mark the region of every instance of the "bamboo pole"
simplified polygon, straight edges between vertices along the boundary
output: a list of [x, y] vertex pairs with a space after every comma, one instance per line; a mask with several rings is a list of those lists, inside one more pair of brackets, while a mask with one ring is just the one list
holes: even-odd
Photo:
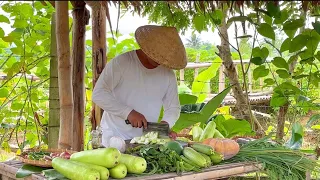
[[253, 86], [252, 76], [252, 72], [250, 68], [248, 70], [248, 74], [247, 72], [248, 76], [249, 88], [249, 92], [252, 93], [253, 88], [252, 90]]
[[50, 63], [50, 77], [49, 98], [49, 112], [48, 133], [48, 144], [49, 148], [57, 148], [58, 146], [59, 131], [60, 121], [60, 117], [59, 119], [60, 113], [59, 97], [58, 74], [58, 68], [57, 53], [56, 32], [56, 24], [55, 13], [52, 14], [51, 27], [51, 47], [50, 52], [51, 56]]
[[180, 85], [185, 84], [184, 81], [184, 75], [185, 77], [184, 73], [184, 69], [181, 69], [180, 72]]
[[[198, 76], [199, 72], [199, 68], [195, 68], [194, 71], [194, 79]], [[198, 64], [199, 62], [200, 57], [200, 53], [198, 53], [196, 57], [195, 63]]]
[[[92, 80], [93, 88], [106, 64], [106, 10], [106, 6], [100, 1], [85, 1], [92, 9], [92, 56], [93, 54], [92, 64], [93, 82]], [[94, 103], [92, 101], [92, 114], [91, 119], [92, 129], [95, 129], [98, 125], [99, 127], [101, 119], [103, 111], [103, 110]]]
[[223, 91], [225, 88], [225, 77], [224, 70], [224, 66], [220, 66], [219, 71], [219, 80], [218, 85], [219, 89], [219, 93]]
[[56, 15], [56, 30], [58, 62], [58, 69], [59, 67], [58, 76], [59, 87], [60, 107], [60, 121], [59, 142], [58, 147], [64, 149], [69, 149], [72, 147], [73, 131], [73, 125], [72, 127], [73, 119], [73, 99], [72, 76], [72, 63], [70, 59], [70, 53], [69, 30], [68, 2], [69, 1], [55, 1]]
[[85, 40], [86, 26], [89, 22], [90, 17], [89, 12], [85, 7], [86, 4], [82, 1], [71, 1], [74, 8], [72, 13], [74, 21], [73, 26], [72, 50], [71, 59], [73, 63], [73, 95], [74, 101], [73, 124], [73, 144], [72, 148], [76, 151], [80, 151], [84, 149], [84, 123], [85, 101], [85, 83], [84, 79], [85, 73]]

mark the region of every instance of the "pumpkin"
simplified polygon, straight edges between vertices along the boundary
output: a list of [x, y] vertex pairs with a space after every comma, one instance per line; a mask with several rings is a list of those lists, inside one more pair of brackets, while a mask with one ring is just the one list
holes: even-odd
[[209, 139], [205, 139], [202, 143], [208, 145], [210, 145], [214, 150], [214, 151], [219, 153], [223, 155], [224, 159], [225, 160], [229, 159], [233, 157], [239, 152], [240, 148], [239, 144], [235, 141], [230, 139], [222, 138], [207, 138]]

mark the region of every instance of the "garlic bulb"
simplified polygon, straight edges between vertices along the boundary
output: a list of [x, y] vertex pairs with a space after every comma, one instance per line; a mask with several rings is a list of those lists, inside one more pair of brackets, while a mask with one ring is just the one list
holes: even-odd
[[110, 138], [109, 143], [109, 147], [117, 148], [121, 153], [125, 152], [126, 148], [126, 146], [125, 142], [122, 138], [115, 136], [114, 136]]

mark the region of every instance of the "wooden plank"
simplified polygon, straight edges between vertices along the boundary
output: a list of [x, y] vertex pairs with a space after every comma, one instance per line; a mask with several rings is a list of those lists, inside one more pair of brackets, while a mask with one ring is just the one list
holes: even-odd
[[[11, 179], [16, 180], [17, 178], [15, 176], [16, 173], [21, 166], [22, 168], [23, 163], [20, 161], [9, 161], [1, 163], [0, 164], [0, 175], [2, 175], [2, 180], [4, 176], [5, 177], [8, 179], [13, 180]], [[43, 180], [46, 178], [43, 175], [39, 174], [32, 174], [34, 175], [24, 178], [24, 180]], [[13, 167], [16, 166], [18, 167]]]
[[[180, 176], [175, 173], [157, 174], [152, 175], [148, 176], [138, 177], [127, 177], [123, 179], [130, 180], [157, 180], [161, 179], [174, 180], [204, 179], [212, 179], [226, 177], [234, 176], [234, 175], [253, 172], [255, 171], [259, 171], [262, 167], [262, 165], [257, 163], [251, 163], [247, 162], [249, 163], [235, 163], [219, 165], [210, 167], [211, 168], [203, 169], [202, 172], [197, 173], [193, 172], [182, 173]], [[9, 165], [17, 162], [13, 161], [11, 162], [0, 163], [0, 174], [2, 174], [8, 177], [15, 179], [15, 174], [18, 169], [19, 168], [12, 167]], [[38, 180], [42, 180], [46, 178], [43, 175], [39, 174], [34, 174], [30, 177], [24, 179], [28, 180], [26, 179]], [[22, 166], [22, 162], [18, 162], [21, 166]]]
[[[195, 63], [189, 62], [191, 63], [188, 63], [185, 69], [193, 69], [203, 67], [207, 67], [211, 66], [212, 63], [211, 62]], [[250, 59], [244, 59], [243, 62], [242, 60], [243, 64], [248, 64], [250, 61]], [[236, 65], [236, 64], [240, 64], [241, 62], [240, 60], [235, 60], [231, 61]], [[270, 62], [273, 60], [271, 59], [267, 59], [266, 62]]]
[[138, 177], [127, 177], [124, 179], [129, 180], [158, 180], [162, 179], [169, 180], [185, 180], [194, 179], [192, 180], [212, 179], [226, 177], [233, 176], [237, 174], [249, 173], [252, 172], [260, 170], [263, 166], [261, 164], [253, 163], [234, 163], [230, 164], [220, 165], [209, 167], [211, 168], [203, 169], [203, 171], [198, 173], [192, 172], [183, 173], [179, 176], [175, 173], [157, 174], [148, 176]]

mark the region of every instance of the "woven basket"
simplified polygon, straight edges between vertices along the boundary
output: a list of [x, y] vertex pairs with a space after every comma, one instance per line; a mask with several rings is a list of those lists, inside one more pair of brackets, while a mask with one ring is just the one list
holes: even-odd
[[[18, 159], [23, 162], [23, 163], [32, 165], [42, 167], [52, 167], [52, 162], [50, 161], [35, 160], [27, 159], [23, 158], [25, 157], [18, 156]], [[36, 152], [40, 151], [54, 153], [61, 153], [66, 151], [67, 152], [71, 154], [72, 154], [78, 151], [76, 151], [60, 149], [48, 149], [44, 150], [34, 149], [29, 149], [31, 150], [27, 150], [23, 152]]]

